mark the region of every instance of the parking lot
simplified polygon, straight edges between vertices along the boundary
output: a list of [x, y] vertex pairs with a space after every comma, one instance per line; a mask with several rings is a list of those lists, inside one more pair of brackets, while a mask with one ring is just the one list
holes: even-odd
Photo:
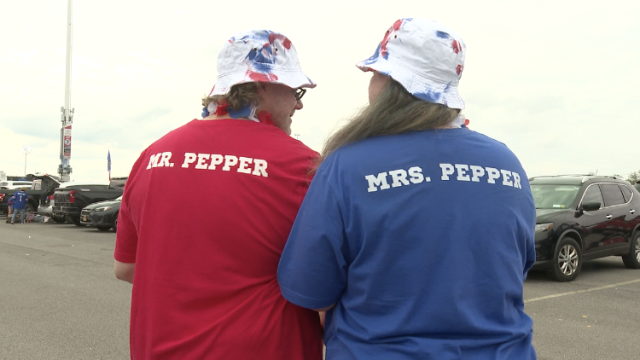
[[[0, 220], [0, 331], [0, 359], [128, 359], [128, 323], [131, 286], [114, 278], [112, 254], [116, 235], [112, 231], [102, 232], [92, 228], [53, 223], [5, 224], [3, 216]], [[627, 270], [618, 257], [602, 259], [585, 263], [581, 275], [572, 283], [560, 283], [549, 280], [543, 273], [531, 273], [525, 284], [525, 309], [534, 320], [534, 343], [540, 360], [575, 359], [635, 359], [640, 352], [638, 337], [640, 330], [640, 270]]]

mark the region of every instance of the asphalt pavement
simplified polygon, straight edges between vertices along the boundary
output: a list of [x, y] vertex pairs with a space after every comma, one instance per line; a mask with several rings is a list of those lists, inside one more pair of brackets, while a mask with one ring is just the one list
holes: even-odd
[[113, 252], [116, 235], [112, 232], [103, 233], [93, 228], [78, 228], [74, 225], [41, 223], [9, 225], [1, 221], [0, 226], [0, 359], [42, 360], [103, 359], [129, 359], [128, 346], [128, 327], [131, 285], [115, 279], [113, 272]]
[[542, 273], [531, 273], [525, 284], [525, 311], [534, 319], [534, 345], [540, 360], [561, 360], [565, 359], [578, 360], [624, 360], [640, 358], [640, 297], [640, 270], [625, 269], [621, 257], [609, 257], [584, 263], [582, 272], [574, 282], [561, 283], [550, 280]]
[[[114, 231], [103, 232], [87, 227], [77, 227], [70, 224], [38, 223], [9, 225], [0, 217], [0, 360], [19, 360], [128, 359], [128, 327], [131, 285], [115, 279], [113, 275], [113, 254], [115, 235]], [[585, 263], [582, 273], [573, 283], [560, 283], [547, 279], [543, 273], [531, 273], [525, 284], [525, 310], [534, 320], [534, 344], [540, 360], [580, 359], [585, 360], [624, 360], [640, 358], [640, 270], [631, 270], [624, 268], [621, 258], [613, 257]]]

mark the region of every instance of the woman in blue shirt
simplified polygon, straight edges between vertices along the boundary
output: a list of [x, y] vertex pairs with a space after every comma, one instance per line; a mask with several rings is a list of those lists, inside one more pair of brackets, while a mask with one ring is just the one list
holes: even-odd
[[435, 21], [408, 18], [396, 21], [387, 32], [372, 57], [357, 64], [361, 70], [373, 72], [369, 88], [369, 105], [329, 138], [323, 151], [323, 158], [297, 217], [279, 264], [278, 277], [283, 297], [300, 306], [327, 312], [324, 336], [328, 359], [425, 359], [524, 360], [537, 359], [532, 342], [532, 319], [524, 312], [523, 285], [526, 274], [535, 261], [534, 239], [535, 209], [526, 174], [516, 156], [502, 143], [465, 127], [469, 123], [461, 113], [464, 103], [458, 91], [458, 83], [464, 67], [466, 45], [456, 33]]

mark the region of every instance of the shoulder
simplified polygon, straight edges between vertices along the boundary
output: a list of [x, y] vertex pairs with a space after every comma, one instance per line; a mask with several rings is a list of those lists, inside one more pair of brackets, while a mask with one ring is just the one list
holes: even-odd
[[285, 134], [287, 138], [286, 141], [292, 149], [294, 149], [306, 155], [314, 158], [319, 157], [319, 153], [316, 151], [312, 149], [300, 141], [291, 137], [290, 136]]
[[162, 136], [152, 143], [149, 147], [153, 147], [155, 144], [164, 142], [165, 141], [171, 141], [178, 137], [178, 138], [182, 137], [185, 133], [196, 132], [202, 132], [196, 125], [200, 122], [197, 120], [192, 120], [172, 130], [171, 130]]
[[275, 126], [260, 124], [256, 128], [257, 132], [254, 133], [256, 144], [260, 143], [269, 147], [278, 152], [285, 154], [295, 154], [298, 156], [317, 158], [319, 156], [318, 152], [312, 149], [299, 140], [294, 138]]
[[144, 157], [150, 153], [154, 153], [157, 148], [163, 146], [167, 143], [172, 143], [179, 139], [182, 139], [186, 131], [187, 132], [196, 132], [199, 130], [191, 125], [199, 121], [194, 119], [187, 123], [179, 127], [172, 130], [165, 134], [161, 137], [154, 141], [141, 152], [139, 159]]
[[501, 155], [517, 159], [517, 157], [509, 147], [503, 142], [495, 139], [491, 137], [484, 134], [473, 131], [471, 131], [471, 143], [475, 144], [479, 143], [486, 147], [489, 151], [493, 151], [497, 155]]
[[490, 143], [492, 143], [498, 146], [502, 146], [507, 147], [506, 144], [501, 141], [500, 141], [482, 133], [471, 130], [467, 130], [468, 134], [471, 139], [480, 139]]

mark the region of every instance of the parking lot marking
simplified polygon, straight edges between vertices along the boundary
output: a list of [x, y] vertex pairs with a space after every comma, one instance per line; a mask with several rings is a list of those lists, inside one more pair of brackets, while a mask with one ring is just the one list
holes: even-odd
[[593, 288], [557, 294], [540, 297], [527, 300], [524, 301], [525, 304], [531, 302], [549, 299], [558, 297], [570, 295], [594, 291], [610, 288], [621, 286], [634, 283], [640, 282], [640, 279], [636, 280], [618, 283], [610, 285]]

